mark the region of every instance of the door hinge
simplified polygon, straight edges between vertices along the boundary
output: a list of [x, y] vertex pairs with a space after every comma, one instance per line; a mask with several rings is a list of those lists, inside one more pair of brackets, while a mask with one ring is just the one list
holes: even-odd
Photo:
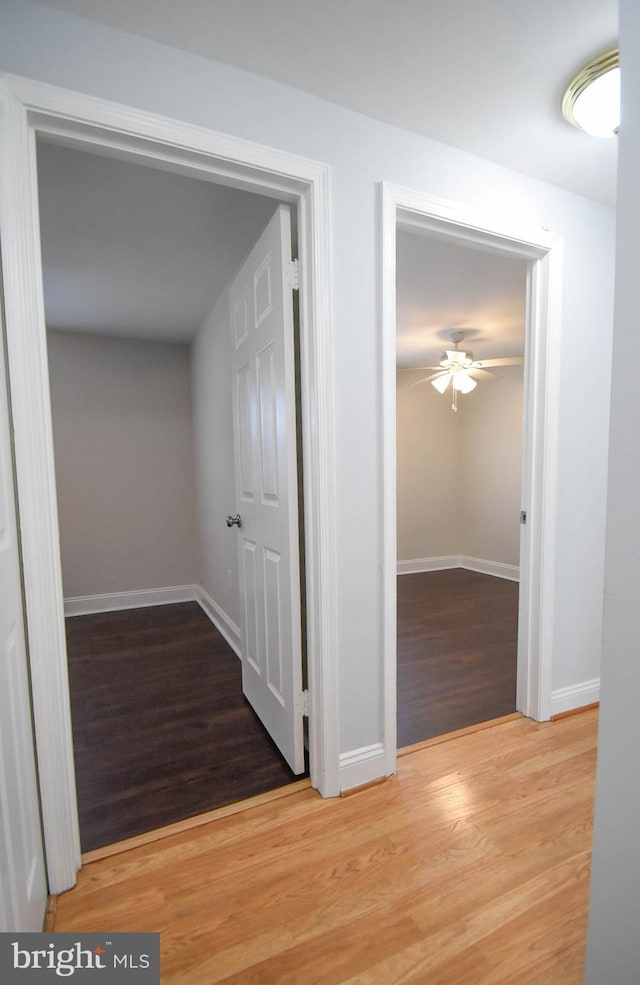
[[288, 287], [293, 290], [300, 290], [299, 263], [298, 259], [293, 259], [287, 262], [285, 274]]
[[300, 694], [300, 706], [303, 717], [309, 717], [309, 699], [308, 690], [304, 689]]
[[526, 525], [527, 523], [527, 511], [521, 509], [520, 514], [520, 524], [522, 525]]

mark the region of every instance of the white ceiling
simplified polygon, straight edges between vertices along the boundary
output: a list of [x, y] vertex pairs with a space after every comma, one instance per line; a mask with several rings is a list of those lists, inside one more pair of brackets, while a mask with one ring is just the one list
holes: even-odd
[[329, 0], [106, 0], [39, 0], [45, 3], [151, 39], [223, 61], [302, 89], [365, 114], [467, 150], [524, 173], [613, 205], [615, 192], [616, 141], [591, 138], [564, 123], [559, 105], [565, 85], [586, 60], [617, 42], [617, 0]]
[[38, 146], [39, 191], [46, 316], [48, 328], [175, 342], [190, 340], [266, 225], [275, 207], [274, 200], [188, 177], [40, 142]]
[[397, 364], [399, 368], [437, 365], [443, 350], [450, 347], [449, 332], [461, 328], [466, 334], [463, 347], [472, 350], [476, 359], [524, 354], [526, 261], [459, 245], [419, 233], [398, 230], [397, 239]]
[[[187, 342], [192, 338], [273, 213], [273, 200], [208, 182], [39, 141], [38, 166], [46, 316], [48, 328], [170, 342]], [[453, 328], [467, 331], [466, 344], [478, 358], [523, 354], [526, 261], [459, 245], [421, 232], [397, 230], [397, 311], [398, 367], [436, 365]]]

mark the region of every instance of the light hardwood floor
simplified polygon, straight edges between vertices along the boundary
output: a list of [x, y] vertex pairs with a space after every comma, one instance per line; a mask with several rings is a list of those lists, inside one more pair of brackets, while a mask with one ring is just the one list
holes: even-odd
[[347, 798], [323, 801], [310, 789], [84, 867], [77, 888], [58, 898], [55, 931], [161, 931], [162, 982], [183, 985], [221, 983], [281, 985], [577, 985], [581, 984], [588, 895], [597, 716], [594, 710], [542, 726], [522, 718], [401, 757], [398, 776]]

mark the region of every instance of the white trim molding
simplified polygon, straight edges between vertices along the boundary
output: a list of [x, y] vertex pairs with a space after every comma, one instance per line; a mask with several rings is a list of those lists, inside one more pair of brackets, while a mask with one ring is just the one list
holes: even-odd
[[133, 592], [110, 592], [105, 595], [83, 595], [64, 599], [64, 613], [66, 618], [73, 616], [86, 616], [101, 612], [118, 612], [124, 609], [140, 609], [153, 605], [173, 605], [179, 602], [196, 602], [237, 656], [242, 660], [242, 637], [239, 626], [209, 594], [201, 585], [172, 585], [167, 588], [146, 588]]
[[551, 716], [575, 710], [600, 701], [600, 677], [594, 679], [585, 681], [578, 684], [553, 690], [551, 696]]
[[15, 442], [16, 482], [20, 516], [25, 601], [42, 814], [50, 892], [55, 895], [74, 886], [80, 854], [69, 697], [41, 262], [35, 141], [38, 137], [256, 192], [293, 205], [297, 214], [300, 281], [301, 412], [304, 473], [305, 573], [308, 608], [307, 636], [311, 783], [325, 797], [339, 794], [337, 611], [335, 520], [336, 515], [333, 332], [330, 272], [331, 214], [329, 166], [243, 139], [27, 79], [0, 75], [0, 233], [7, 346]]
[[340, 755], [340, 788], [341, 792], [354, 788], [373, 781], [385, 775], [385, 751], [382, 743], [377, 743], [364, 747], [362, 747]]
[[212, 597], [200, 586], [195, 586], [195, 599], [207, 616], [229, 645], [238, 658], [242, 659], [242, 642], [241, 629]]
[[461, 555], [459, 558], [460, 566], [464, 569], [512, 581], [519, 581], [520, 577], [520, 571], [519, 566]]
[[193, 585], [182, 585], [169, 587], [113, 593], [76, 597], [69, 597], [64, 599], [64, 611], [65, 617], [71, 617], [83, 615], [184, 602], [199, 601], [197, 594], [199, 586]]
[[465, 204], [444, 200], [412, 189], [381, 182], [381, 282], [382, 500], [383, 556], [384, 740], [387, 774], [395, 771], [397, 736], [396, 712], [397, 604], [396, 433], [396, 232], [398, 227], [503, 255], [516, 256], [528, 262], [521, 508], [527, 512], [527, 524], [521, 527], [518, 661], [516, 706], [527, 716], [541, 721], [550, 718], [554, 612], [554, 549], [556, 522], [562, 264], [563, 240], [541, 224], [533, 228], [509, 214], [488, 213]]
[[449, 555], [451, 556], [432, 557], [407, 560], [397, 562], [397, 574], [401, 575], [461, 568], [513, 581], [519, 581], [519, 566], [475, 558], [462, 555]]
[[64, 617], [71, 617], [186, 602], [196, 602], [237, 656], [242, 659], [240, 628], [202, 586], [195, 584], [76, 597], [64, 598]]
[[450, 555], [448, 556], [440, 556], [402, 560], [398, 560], [397, 565], [397, 575], [404, 575], [453, 569], [461, 567], [459, 555]]

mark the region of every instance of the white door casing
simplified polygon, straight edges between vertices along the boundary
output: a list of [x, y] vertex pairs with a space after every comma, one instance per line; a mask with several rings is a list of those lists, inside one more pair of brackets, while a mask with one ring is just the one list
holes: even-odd
[[289, 207], [280, 205], [230, 286], [231, 356], [236, 500], [234, 511], [241, 515], [240, 527], [231, 527], [238, 539], [241, 606], [243, 692], [296, 775], [304, 771], [298, 518], [294, 339], [291, 270], [291, 223]]
[[384, 572], [383, 576], [384, 670], [384, 731], [387, 774], [395, 772], [397, 739], [396, 700], [397, 638], [396, 603], [397, 554], [396, 481], [396, 227], [400, 227], [528, 260], [524, 395], [523, 400], [522, 507], [527, 513], [527, 525], [521, 531], [517, 685], [516, 708], [535, 720], [546, 720], [550, 716], [554, 587], [554, 550], [556, 519], [558, 436], [562, 261], [563, 239], [542, 226], [536, 228], [499, 213], [490, 213], [383, 181], [381, 185], [382, 236], [381, 240], [382, 302], [383, 504]]
[[309, 747], [311, 783], [326, 797], [339, 794], [337, 619], [335, 518], [336, 508], [333, 390], [334, 385], [330, 269], [330, 173], [327, 165], [256, 143], [83, 94], [3, 73], [0, 77], [0, 240], [2, 247], [8, 359], [11, 381], [18, 499], [20, 506], [24, 583], [39, 778], [50, 893], [60, 893], [72, 887], [81, 861], [71, 733], [48, 379], [37, 194], [36, 136], [226, 184], [291, 202], [296, 207], [301, 277], [306, 289], [300, 299], [301, 424], [304, 476], [305, 576], [308, 605], [306, 634], [309, 687]]
[[23, 616], [19, 548], [13, 490], [13, 469], [8, 404], [5, 386], [4, 331], [0, 325], [0, 459], [0, 931], [42, 931], [47, 901], [43, 845], [40, 822]]

